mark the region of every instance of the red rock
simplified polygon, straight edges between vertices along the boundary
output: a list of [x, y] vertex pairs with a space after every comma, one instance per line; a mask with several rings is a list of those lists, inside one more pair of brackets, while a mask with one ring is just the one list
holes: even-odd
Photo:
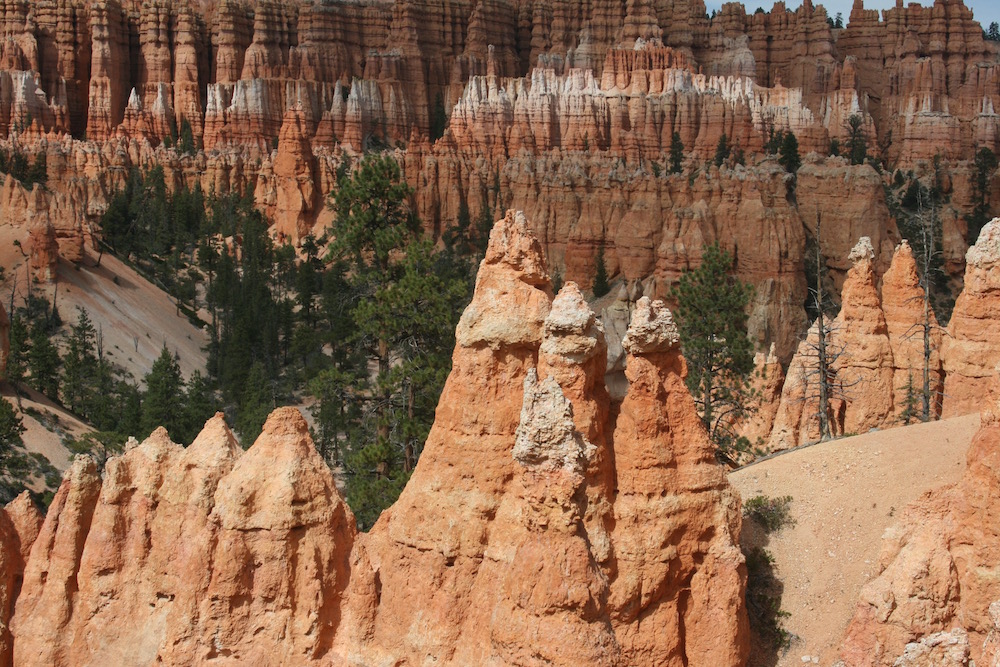
[[[523, 214], [512, 212], [494, 226], [473, 300], [461, 319], [452, 370], [420, 462], [399, 499], [365, 536], [357, 536], [352, 518], [296, 409], [282, 408], [272, 413], [256, 443], [244, 454], [218, 414], [186, 450], [173, 443], [162, 428], [107, 462], [102, 483], [92, 460], [80, 459], [67, 474], [32, 549], [11, 627], [17, 665], [101, 665], [127, 662], [185, 664], [224, 658], [240, 664], [364, 664], [435, 659], [452, 664], [526, 664], [541, 658], [552, 664], [653, 665], [670, 656], [723, 667], [742, 665], [748, 649], [743, 558], [736, 544], [740, 523], [739, 502], [728, 484], [686, 389], [676, 330], [664, 305], [641, 299], [623, 343], [631, 385], [615, 421], [603, 381], [607, 356], [603, 329], [574, 283], [568, 283], [553, 302], [542, 252]], [[12, 540], [4, 538], [0, 554], [22, 558]]]
[[[661, 664], [664, 660], [685, 659], [692, 664], [740, 665], [745, 662], [749, 648], [743, 592], [746, 577], [742, 554], [736, 545], [740, 528], [739, 500], [727, 481], [684, 383], [686, 368], [679, 351], [679, 337], [666, 307], [643, 296], [639, 301], [623, 345], [629, 354], [626, 370], [630, 388], [621, 406], [614, 434], [617, 492], [612, 536], [618, 571], [612, 582], [608, 605], [626, 665]], [[663, 540], [677, 525], [685, 525], [685, 535], [703, 535], [705, 541]], [[688, 582], [679, 596], [675, 592], [679, 581]]]
[[746, 438], [753, 449], [764, 449], [772, 431], [781, 402], [782, 387], [785, 381], [785, 373], [775, 353], [775, 348], [772, 344], [768, 353], [756, 353], [754, 359], [754, 370], [750, 380], [750, 408], [752, 412], [749, 418], [736, 426], [737, 434]]
[[[895, 412], [897, 417], [907, 410], [912, 391], [922, 392], [925, 361], [924, 335], [925, 322], [930, 357], [927, 361], [928, 386], [931, 392], [930, 411], [932, 418], [940, 415], [943, 378], [941, 363], [942, 331], [939, 327], [932, 307], [928, 301], [925, 314], [924, 290], [921, 286], [916, 262], [908, 243], [904, 241], [894, 252], [890, 269], [883, 275], [882, 288], [882, 305], [895, 369], [893, 384]], [[922, 393], [918, 401], [922, 401]]]
[[[884, 536], [877, 577], [862, 589], [856, 613], [848, 628], [841, 653], [847, 667], [904, 664], [966, 664], [947, 662], [943, 653], [968, 651], [978, 665], [983, 661], [984, 641], [996, 629], [990, 607], [1000, 596], [1000, 587], [989, 573], [995, 563], [1000, 540], [995, 530], [1000, 466], [999, 385], [995, 380], [984, 402], [981, 427], [968, 450], [966, 471], [958, 485], [932, 490], [904, 511], [897, 525], [890, 527]], [[921, 655], [924, 662], [895, 662], [903, 652]], [[947, 638], [943, 631], [959, 628], [953, 635], [969, 634], [965, 643], [958, 637]]]
[[976, 244], [968, 252], [964, 287], [956, 302], [948, 328], [948, 335], [944, 337], [941, 354], [945, 375], [943, 417], [966, 414], [978, 405], [1000, 362], [1000, 350], [994, 334], [1000, 321], [1000, 300], [997, 295], [1000, 288], [997, 269], [1000, 262], [1000, 219], [994, 219], [982, 229]]
[[0, 511], [0, 664], [8, 666], [13, 664], [13, 644], [9, 626], [15, 603], [21, 586], [26, 562], [32, 545], [38, 534], [42, 521], [42, 517], [25, 491]]

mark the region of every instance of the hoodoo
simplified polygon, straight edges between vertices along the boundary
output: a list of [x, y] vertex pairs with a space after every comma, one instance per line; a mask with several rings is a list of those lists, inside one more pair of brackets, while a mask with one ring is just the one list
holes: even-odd
[[[367, 534], [356, 535], [353, 519], [295, 408], [273, 411], [256, 443], [242, 453], [220, 414], [210, 420], [191, 446], [182, 449], [161, 429], [108, 462], [101, 475], [90, 457], [79, 458], [67, 473], [23, 567], [24, 581], [11, 621], [14, 660], [17, 665], [274, 664], [450, 664], [656, 665], [741, 666], [749, 647], [738, 498], [728, 485], [684, 383], [685, 367], [669, 311], [661, 302], [640, 299], [626, 337], [628, 392], [615, 420], [604, 384], [606, 353], [603, 328], [572, 281], [553, 299], [543, 256], [523, 214], [511, 212], [494, 226], [473, 299], [460, 322], [452, 368], [422, 457], [402, 495]], [[18, 519], [0, 544], [8, 585], [0, 590], [11, 603], [33, 528]]]

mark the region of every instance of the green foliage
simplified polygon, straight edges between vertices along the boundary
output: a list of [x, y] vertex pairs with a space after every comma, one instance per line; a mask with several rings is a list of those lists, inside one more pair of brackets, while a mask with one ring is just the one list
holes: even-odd
[[258, 361], [251, 366], [240, 398], [238, 415], [235, 425], [236, 430], [239, 434], [244, 448], [250, 447], [260, 433], [268, 415], [276, 406], [267, 371], [262, 362]]
[[144, 379], [146, 386], [146, 392], [141, 405], [140, 433], [147, 435], [159, 426], [163, 426], [176, 438], [178, 429], [183, 428], [184, 408], [184, 383], [176, 355], [171, 353], [164, 342], [159, 356]]
[[717, 146], [714, 159], [714, 163], [716, 167], [721, 167], [729, 157], [731, 152], [731, 148], [727, 136], [724, 132], [720, 137]]
[[188, 119], [184, 118], [181, 122], [180, 127], [180, 131], [177, 146], [178, 151], [183, 155], [193, 155], [196, 151], [196, 147], [192, 127]]
[[903, 238], [910, 244], [920, 272], [921, 280], [930, 279], [930, 302], [940, 322], [947, 322], [954, 304], [954, 299], [949, 282], [949, 277], [944, 267], [942, 224], [939, 212], [944, 201], [938, 184], [929, 188], [914, 178], [894, 189], [886, 187], [886, 202]]
[[751, 498], [744, 503], [743, 510], [743, 516], [754, 521], [768, 534], [776, 532], [782, 528], [794, 524], [794, 520], [790, 516], [790, 504], [792, 500], [791, 496], [772, 498], [765, 496], [759, 495]]
[[774, 574], [774, 558], [764, 547], [754, 547], [744, 551], [747, 568], [747, 584], [745, 596], [751, 630], [766, 646], [776, 651], [784, 651], [790, 647], [793, 636], [783, 625], [783, 621], [790, 617], [789, 613], [781, 609], [781, 592], [783, 587]]
[[36, 320], [31, 328], [27, 358], [27, 363], [30, 375], [29, 384], [38, 391], [54, 399], [58, 399], [59, 393], [59, 374], [60, 360], [57, 349], [51, 340], [48, 327], [44, 320]]
[[764, 148], [767, 154], [772, 155], [778, 154], [784, 141], [785, 132], [782, 130], [776, 130], [774, 127], [772, 122], [766, 122], [768, 139], [765, 143]]
[[912, 370], [909, 371], [904, 391], [905, 391], [903, 408], [898, 417], [898, 422], [902, 425], [907, 425], [918, 421], [922, 421], [921, 416], [922, 412], [921, 407], [921, 393], [919, 388], [915, 385]]
[[15, 143], [10, 150], [6, 149], [0, 149], [0, 173], [8, 174], [21, 182], [24, 187], [31, 189], [33, 185], [37, 183], [44, 186], [47, 181], [47, 160], [46, 153], [42, 152], [37, 154], [31, 162], [20, 146]]
[[831, 139], [828, 152], [830, 156], [836, 157], [841, 155], [841, 145], [839, 139]]
[[674, 174], [681, 173], [683, 169], [684, 147], [679, 133], [675, 131], [672, 135], [671, 142], [669, 149], [669, 155], [670, 173]]
[[701, 263], [696, 269], [684, 272], [671, 294], [677, 302], [677, 320], [683, 352], [688, 366], [687, 384], [698, 405], [702, 420], [722, 460], [733, 461], [738, 453], [749, 449], [750, 443], [736, 436], [732, 427], [736, 420], [746, 415], [749, 408], [748, 378], [753, 368], [753, 347], [747, 335], [747, 309], [753, 297], [754, 289], [733, 275], [734, 258], [714, 242], [704, 250]]
[[6, 503], [13, 499], [24, 487], [24, 482], [30, 473], [30, 463], [24, 455], [22, 449], [23, 445], [22, 434], [26, 431], [21, 417], [10, 402], [4, 398], [0, 398], [0, 501]]
[[595, 273], [592, 286], [592, 290], [594, 297], [601, 297], [607, 294], [610, 290], [609, 279], [605, 262], [604, 251], [603, 246], [598, 249], [595, 260]]
[[75, 438], [64, 439], [64, 444], [72, 454], [88, 454], [94, 459], [99, 471], [103, 471], [108, 459], [122, 452], [127, 438], [121, 432], [92, 431]]
[[443, 137], [446, 129], [448, 120], [442, 95], [439, 91], [435, 97], [433, 106], [431, 110], [430, 127], [430, 138], [433, 143]]
[[968, 227], [968, 236], [967, 241], [970, 246], [975, 244], [981, 230], [990, 219], [989, 185], [998, 167], [998, 162], [994, 153], [988, 147], [982, 147], [977, 152], [974, 160], [973, 191], [975, 205], [972, 214], [966, 216]]
[[86, 411], [88, 401], [93, 400], [96, 389], [93, 383], [98, 374], [98, 362], [95, 352], [94, 344], [96, 332], [85, 309], [79, 309], [77, 323], [73, 325], [66, 353], [63, 358], [63, 371], [62, 396], [64, 405], [81, 415]]
[[347, 498], [362, 529], [369, 528], [384, 508], [394, 501], [416, 463], [431, 424], [437, 400], [448, 373], [458, 315], [469, 294], [471, 265], [455, 258], [453, 247], [468, 247], [478, 235], [471, 236], [467, 210], [461, 214], [457, 232], [448, 238], [445, 252], [438, 252], [423, 235], [418, 220], [409, 207], [410, 189], [402, 179], [398, 164], [387, 155], [368, 155], [334, 195], [330, 207], [337, 215], [330, 229], [333, 238], [327, 258], [335, 266], [339, 292], [330, 295], [329, 307], [339, 307], [351, 324], [345, 340], [349, 347], [338, 354], [332, 369], [319, 373], [311, 385], [320, 398], [318, 430], [325, 449], [343, 458]]
[[867, 135], [864, 129], [864, 121], [862, 116], [858, 114], [852, 114], [847, 121], [848, 128], [847, 155], [852, 165], [857, 165], [864, 164], [867, 157]]
[[21, 436], [26, 430], [20, 417], [11, 403], [5, 399], [0, 398], [0, 470], [7, 472], [7, 463], [16, 448], [24, 445]]
[[988, 30], [984, 31], [984, 38], [990, 41], [1000, 42], [1000, 25], [996, 22], [991, 22], [988, 27]]
[[801, 159], [799, 153], [797, 139], [792, 131], [784, 132], [779, 151], [779, 163], [785, 168], [787, 172], [793, 174], [797, 172], [801, 165]]
[[[743, 552], [747, 567], [747, 584], [745, 596], [752, 633], [765, 648], [775, 651], [788, 650], [793, 636], [783, 627], [783, 621], [791, 615], [781, 609], [782, 583], [775, 575], [773, 555], [763, 546], [743, 544]], [[743, 506], [743, 515], [757, 525], [763, 533], [763, 543], [767, 544], [768, 536], [796, 523], [790, 517], [791, 496], [776, 498], [757, 496], [748, 500]]]

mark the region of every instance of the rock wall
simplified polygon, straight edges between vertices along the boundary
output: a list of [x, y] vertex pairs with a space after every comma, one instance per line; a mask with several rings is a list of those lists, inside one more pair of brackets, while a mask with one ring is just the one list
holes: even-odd
[[[494, 227], [472, 301], [459, 323], [453, 365], [422, 457], [400, 498], [365, 535], [356, 534], [352, 517], [309, 438], [307, 424], [294, 408], [272, 412], [254, 446], [244, 453], [218, 414], [189, 447], [181, 448], [161, 429], [108, 462], [101, 475], [88, 457], [78, 458], [66, 475], [24, 565], [23, 588], [0, 586], [0, 602], [18, 597], [10, 626], [17, 665], [274, 664], [426, 664], [677, 665], [739, 667], [749, 652], [743, 557], [737, 545], [741, 512], [684, 385], [685, 367], [670, 314], [662, 303], [640, 298], [623, 343], [630, 389], [614, 414], [603, 382], [607, 354], [603, 328], [572, 281], [553, 299], [543, 254], [522, 213], [510, 213]], [[26, 539], [0, 541], [0, 557], [17, 567]]]
[[1000, 219], [994, 219], [984, 227], [975, 245], [968, 250], [965, 286], [956, 303], [943, 345], [942, 354], [946, 375], [944, 387], [945, 397], [944, 416], [970, 413], [979, 404], [1000, 363], [1000, 349], [997, 345], [996, 333], [1000, 315]]
[[1000, 587], [993, 575], [1000, 543], [995, 529], [999, 480], [996, 473], [1000, 454], [1000, 403], [1000, 385], [994, 380], [983, 407], [982, 424], [967, 453], [967, 469], [960, 484], [931, 491], [904, 511], [898, 523], [886, 531], [879, 560], [879, 575], [862, 589], [857, 609], [845, 636], [842, 655], [846, 667], [904, 665], [965, 665], [964, 657], [970, 657], [977, 664], [995, 664], [997, 627]]
[[[875, 252], [870, 239], [863, 236], [848, 257], [853, 264], [844, 283], [841, 309], [837, 317], [827, 323], [826, 352], [830, 371], [827, 381], [830, 401], [828, 411], [832, 434], [859, 433], [916, 420], [922, 412], [923, 375], [925, 365], [924, 330], [927, 326], [930, 356], [927, 360], [928, 387], [934, 393], [930, 406], [931, 418], [939, 415], [942, 359], [948, 350], [942, 350], [942, 336], [930, 305], [925, 305], [915, 261], [909, 245], [904, 242], [897, 247], [879, 293], [874, 272]], [[789, 365], [773, 422], [768, 449], [778, 451], [819, 439], [819, 328], [814, 322]]]
[[[887, 268], [890, 249], [899, 240], [875, 171], [831, 159], [807, 161], [794, 188], [761, 149], [774, 130], [795, 130], [802, 150], [827, 155], [831, 140], [846, 141], [848, 116], [859, 115], [870, 152], [918, 169], [936, 153], [959, 172], [978, 146], [1000, 147], [998, 54], [959, 0], [887, 10], [882, 18], [857, 4], [847, 30], [830, 30], [824, 10], [809, 3], [792, 12], [779, 3], [770, 13], [749, 13], [735, 3], [708, 19], [701, 1], [675, 0], [605, 4], [499, 0], [465, 0], [451, 3], [236, 0], [201, 2], [70, 0], [53, 3], [7, 0], [0, 5], [0, 136], [48, 156], [50, 177], [44, 205], [64, 255], [74, 261], [126, 169], [160, 163], [172, 187], [199, 181], [206, 192], [253, 191], [259, 206], [273, 218], [276, 236], [293, 242], [330, 220], [323, 204], [344, 164], [366, 148], [394, 148], [416, 193], [414, 204], [429, 230], [438, 234], [465, 213], [492, 218], [509, 206], [526, 211], [552, 265], [585, 288], [591, 282], [596, 251], [603, 247], [613, 277], [645, 281], [648, 295], [662, 298], [680, 271], [697, 262], [702, 245], [717, 238], [737, 256], [739, 274], [758, 288], [751, 332], [763, 351], [773, 342], [779, 359], [788, 362], [804, 325], [802, 246], [818, 210], [837, 234], [824, 251], [838, 288], [849, 266], [842, 261], [859, 235], [874, 239], [877, 276]], [[971, 206], [971, 190], [956, 186], [945, 240], [950, 272], [961, 275], [965, 249], [961, 216]], [[746, 169], [732, 161], [719, 170], [706, 167], [722, 135], [745, 155]], [[685, 144], [684, 175], [669, 176], [666, 157], [674, 131]], [[37, 206], [18, 196], [9, 215], [33, 220]], [[189, 125], [197, 154], [183, 154], [175, 146]]]

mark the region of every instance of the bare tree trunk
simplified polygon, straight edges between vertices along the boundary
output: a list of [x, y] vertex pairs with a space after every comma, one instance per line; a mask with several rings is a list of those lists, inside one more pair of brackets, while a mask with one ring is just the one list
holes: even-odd
[[825, 440], [832, 438], [832, 433], [829, 421], [829, 364], [827, 356], [826, 326], [824, 319], [822, 256], [821, 247], [821, 215], [817, 213], [816, 236], [816, 276], [817, 284], [816, 291], [818, 344], [817, 348], [818, 358], [819, 405], [818, 412], [820, 439]]

